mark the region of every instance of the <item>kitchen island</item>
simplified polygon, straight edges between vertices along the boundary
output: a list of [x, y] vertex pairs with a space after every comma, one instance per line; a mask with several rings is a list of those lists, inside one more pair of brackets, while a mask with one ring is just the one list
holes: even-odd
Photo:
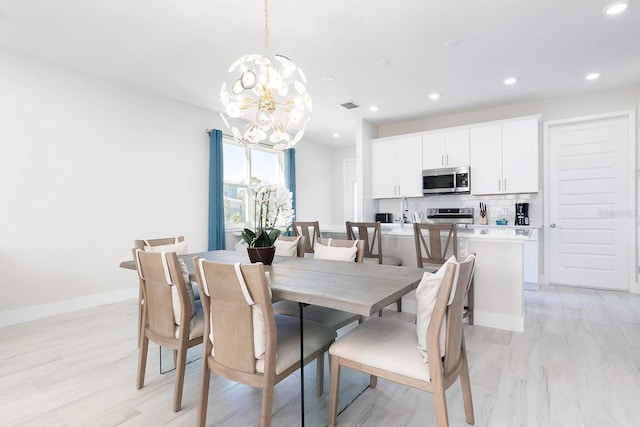
[[[524, 305], [523, 298], [525, 286], [531, 288], [537, 287], [538, 261], [538, 229], [533, 227], [485, 226], [461, 225], [458, 231], [458, 253], [461, 258], [473, 252], [477, 255], [474, 283], [475, 298], [474, 303], [474, 324], [477, 325], [520, 332], [524, 332]], [[400, 257], [403, 261], [403, 266], [416, 267], [416, 258], [412, 224], [406, 224], [404, 228], [396, 224], [382, 224], [382, 244], [384, 254]], [[320, 229], [325, 237], [345, 238], [345, 226], [324, 226]], [[416, 313], [415, 291], [403, 297], [403, 311]]]

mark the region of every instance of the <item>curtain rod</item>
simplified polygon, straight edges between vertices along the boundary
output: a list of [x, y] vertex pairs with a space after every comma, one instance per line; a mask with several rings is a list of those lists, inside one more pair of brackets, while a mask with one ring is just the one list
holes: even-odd
[[[215, 129], [205, 129], [206, 134], [209, 135], [210, 135], [210, 133]], [[230, 138], [233, 138], [233, 136], [229, 134], [222, 132], [222, 135]]]

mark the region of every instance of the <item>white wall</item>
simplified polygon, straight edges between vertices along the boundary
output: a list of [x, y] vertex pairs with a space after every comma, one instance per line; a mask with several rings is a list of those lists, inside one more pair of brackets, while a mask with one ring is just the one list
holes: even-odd
[[[21, 308], [38, 307], [32, 311], [53, 312], [75, 306], [97, 303], [138, 294], [135, 272], [119, 269], [119, 262], [129, 258], [133, 239], [185, 235], [193, 252], [207, 250], [209, 140], [205, 128], [223, 128], [218, 113], [146, 93], [6, 50], [0, 51], [0, 202], [0, 323]], [[331, 222], [332, 185], [318, 178], [318, 170], [325, 171], [332, 166], [332, 150], [322, 145], [302, 141], [298, 146], [297, 172], [298, 208], [300, 214]]]

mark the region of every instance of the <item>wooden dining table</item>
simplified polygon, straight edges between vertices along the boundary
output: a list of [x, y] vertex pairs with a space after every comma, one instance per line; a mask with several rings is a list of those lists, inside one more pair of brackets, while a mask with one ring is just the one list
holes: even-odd
[[[380, 311], [417, 287], [426, 270], [412, 267], [389, 266], [371, 263], [354, 263], [340, 261], [318, 260], [311, 257], [292, 257], [276, 256], [271, 266], [264, 266], [270, 275], [271, 289], [274, 298], [299, 302], [301, 321], [304, 313], [303, 306], [311, 304], [341, 310], [365, 316], [369, 316]], [[229, 263], [249, 261], [246, 251], [231, 251], [221, 250], [184, 255], [180, 256], [185, 262], [189, 271], [191, 282], [196, 280], [192, 259], [197, 256], [213, 261]], [[303, 372], [301, 368], [302, 418], [302, 425], [304, 425], [304, 401]], [[136, 270], [135, 261], [123, 261], [119, 267]], [[303, 338], [301, 329], [301, 348]]]

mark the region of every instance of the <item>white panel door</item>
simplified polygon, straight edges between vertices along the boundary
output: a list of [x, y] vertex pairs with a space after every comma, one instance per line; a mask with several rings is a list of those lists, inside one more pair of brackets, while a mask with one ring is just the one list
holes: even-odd
[[634, 214], [628, 211], [626, 198], [628, 186], [633, 184], [634, 176], [627, 177], [628, 135], [628, 117], [616, 117], [604, 119], [553, 125], [549, 127], [549, 201], [550, 283], [594, 288], [617, 289], [628, 289], [628, 265], [629, 259], [628, 240], [633, 238]]

